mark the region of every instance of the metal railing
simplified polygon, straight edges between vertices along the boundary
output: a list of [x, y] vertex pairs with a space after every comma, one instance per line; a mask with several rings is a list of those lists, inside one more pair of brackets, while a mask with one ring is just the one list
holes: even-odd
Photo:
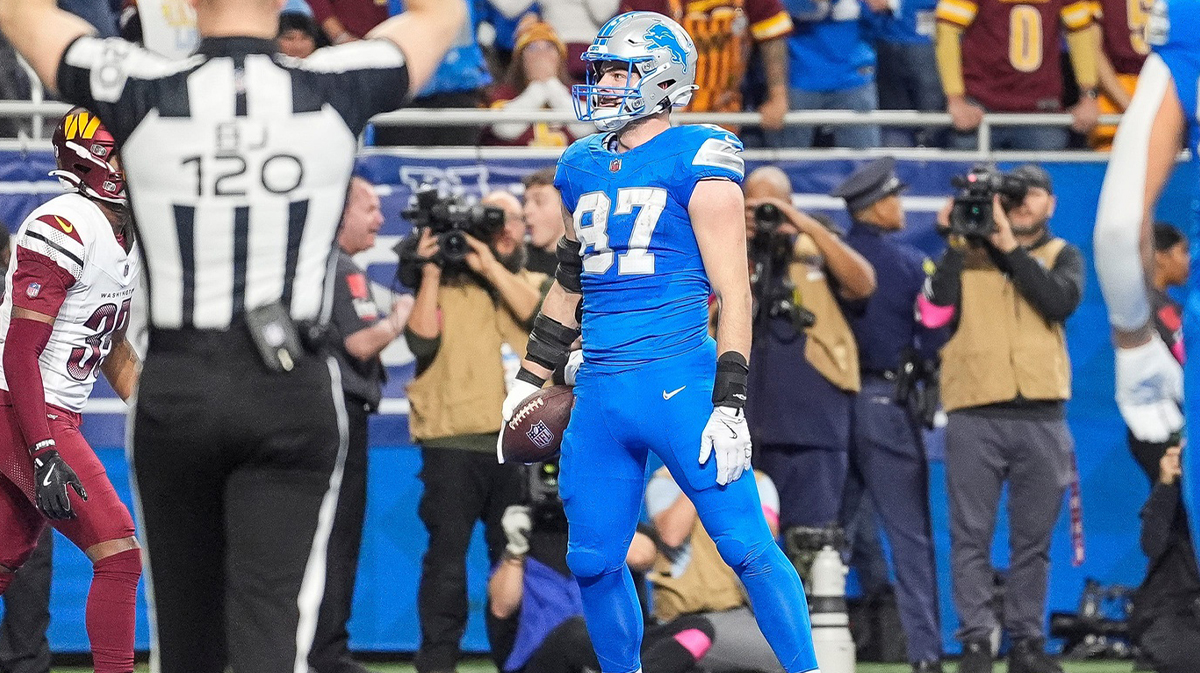
[[[486, 126], [498, 123], [565, 123], [578, 122], [572, 114], [556, 111], [524, 111], [496, 109], [450, 108], [439, 109], [409, 108], [375, 116], [371, 122], [378, 126]], [[997, 127], [1069, 127], [1073, 121], [1069, 113], [986, 113], [980, 125], [977, 149], [960, 151], [931, 148], [880, 148], [865, 151], [869, 154], [884, 152], [892, 154], [978, 158], [1005, 158], [1035, 154], [1040, 157], [1048, 152], [1004, 152], [992, 150], [990, 132]], [[882, 127], [951, 127], [952, 119], [949, 113], [883, 110], [860, 112], [845, 110], [805, 110], [786, 113], [784, 120], [785, 126], [852, 126], [875, 125]], [[31, 101], [0, 101], [0, 118], [31, 118], [39, 134], [48, 119], [52, 121], [69, 111], [70, 106], [63, 103], [35, 100]], [[735, 126], [756, 126], [761, 118], [756, 112], [722, 113], [678, 112], [672, 118], [680, 123], [706, 123]], [[1097, 157], [1095, 152], [1060, 152], [1053, 153], [1057, 157]], [[1116, 124], [1120, 119], [1120, 115], [1102, 115], [1101, 124]], [[820, 156], [830, 157], [831, 150], [816, 150]], [[26, 140], [27, 145], [37, 145], [39, 140]], [[38, 86], [34, 95], [40, 98], [41, 90]], [[864, 150], [852, 150], [861, 157]], [[831, 151], [837, 155], [841, 147]]]

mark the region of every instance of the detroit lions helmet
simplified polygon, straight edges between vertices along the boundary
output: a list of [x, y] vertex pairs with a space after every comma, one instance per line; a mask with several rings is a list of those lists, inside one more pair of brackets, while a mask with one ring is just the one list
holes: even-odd
[[[688, 105], [695, 87], [697, 53], [691, 38], [679, 24], [663, 15], [652, 12], [639, 11], [622, 14], [605, 23], [594, 41], [581, 58], [588, 62], [587, 84], [573, 86], [576, 115], [582, 121], [592, 121], [600, 131], [615, 131], [634, 120], [655, 114], [663, 110]], [[613, 62], [626, 64], [628, 77], [625, 86], [599, 86], [603, 64]], [[640, 75], [636, 83], [629, 84], [635, 71]]]

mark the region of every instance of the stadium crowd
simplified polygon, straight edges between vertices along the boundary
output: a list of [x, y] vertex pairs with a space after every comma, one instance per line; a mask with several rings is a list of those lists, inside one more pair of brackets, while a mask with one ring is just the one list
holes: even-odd
[[[935, 261], [892, 236], [906, 225], [893, 161], [885, 159], [862, 166], [831, 194], [845, 202], [850, 229], [794, 208], [786, 174], [769, 166], [745, 177], [746, 232], [756, 304], [747, 418], [755, 446], [755, 479], [765, 518], [806, 580], [816, 553], [843, 533], [870, 604], [886, 593], [899, 617], [903, 655], [916, 673], [943, 671], [923, 425], [933, 423], [939, 403], [949, 415], [947, 458], [953, 544], [951, 562], [965, 673], [990, 673], [1001, 629], [1010, 637], [1009, 670], [1014, 673], [1061, 673], [1044, 648], [1049, 539], [1065, 494], [1079, 487], [1063, 406], [1073, 392], [1063, 324], [1079, 305], [1084, 271], [1081, 251], [1053, 235], [1054, 187], [1047, 171], [1031, 163], [1005, 175], [1020, 193], [988, 213], [987, 232], [968, 231], [950, 202], [938, 217], [948, 249]], [[984, 112], [1070, 112], [1072, 126], [994, 128], [993, 148], [1036, 150], [1108, 146], [1114, 129], [1097, 125], [1098, 114], [1125, 110], [1147, 49], [1139, 34], [1148, 9], [1137, 2], [1070, 0], [1025, 3], [994, 0], [567, 0], [478, 0], [471, 5], [471, 25], [412, 103], [414, 107], [574, 111], [571, 86], [585, 77], [579, 56], [609, 18], [624, 11], [651, 10], [676, 18], [695, 39], [700, 56], [693, 111], [757, 111], [760, 124], [739, 130], [748, 147], [972, 147]], [[567, 555], [566, 521], [557, 492], [557, 464], [497, 464], [494, 455], [498, 411], [556, 268], [563, 225], [553, 167], [526, 175], [520, 199], [504, 189], [483, 197], [477, 226], [454, 240], [428, 226], [432, 202], [407, 215], [415, 230], [398, 247], [401, 280], [412, 292], [381, 312], [353, 255], [373, 248], [382, 218], [371, 183], [354, 177], [342, 218], [332, 319], [351, 431], [343, 490], [333, 522], [330, 583], [309, 665], [320, 673], [365, 671], [350, 655], [346, 630], [366, 498], [367, 418], [380, 404], [383, 349], [401, 338], [416, 360], [416, 375], [408, 389], [411, 435], [423, 453], [421, 519], [430, 535], [418, 592], [421, 644], [414, 663], [420, 673], [454, 671], [467, 618], [466, 553], [476, 521], [483, 522], [489, 557], [487, 631], [498, 670], [549, 673], [598, 669]], [[652, 476], [644, 499], [648, 517], [631, 541], [626, 562], [640, 576], [648, 630], [641, 650], [646, 673], [782, 670], [754, 622], [745, 589], [724, 562], [680, 485], [663, 468]], [[1142, 541], [1152, 566], [1133, 626], [1149, 670], [1171, 671], [1196, 655], [1181, 644], [1200, 629], [1200, 586], [1179, 498], [1176, 442], [1143, 443], [1130, 433], [1131, 449], [1154, 486]], [[291, 0], [279, 22], [279, 51], [301, 59], [323, 46], [354, 42], [404, 7], [401, 0]], [[502, 123], [484, 127], [375, 128], [375, 144], [563, 147], [593, 131], [589, 124]], [[46, 642], [27, 635], [46, 626], [27, 576], [47, 569], [30, 563], [8, 590], [8, 626], [0, 632], [0, 670], [44, 671]], [[947, 110], [953, 128], [784, 127], [787, 110]], [[1167, 224], [1155, 229], [1156, 325], [1180, 358], [1179, 310], [1165, 290], [1186, 282], [1187, 238]], [[147, 40], [148, 18], [137, 2], [59, 1], [104, 34]], [[1024, 505], [1010, 513], [1012, 568], [997, 611], [989, 553], [1004, 484]], [[0, 96], [27, 98], [30, 85], [7, 44], [0, 53]], [[881, 531], [889, 543], [895, 588], [877, 544]], [[573, 383], [577, 359], [555, 373], [556, 382]], [[162, 16], [173, 30], [187, 28], [183, 10]]]
[[[923, 147], [973, 148], [983, 112], [1037, 113], [1070, 111], [1071, 126], [1029, 126], [993, 128], [993, 148], [1036, 150], [1109, 146], [1114, 128], [1097, 125], [1097, 114], [1125, 110], [1148, 49], [1142, 34], [1149, 10], [1147, 3], [1110, 0], [1058, 0], [1035, 3], [1004, 3], [993, 0], [720, 0], [476, 0], [471, 4], [471, 25], [412, 104], [416, 107], [572, 111], [571, 85], [584, 80], [583, 62], [578, 58], [603, 22], [622, 11], [651, 10], [676, 18], [695, 38], [699, 52], [698, 89], [688, 109], [695, 111], [757, 111], [761, 124], [740, 130], [747, 147]], [[301, 58], [322, 46], [357, 40], [390, 15], [403, 11], [403, 0], [289, 0], [281, 19], [279, 35], [283, 53]], [[503, 123], [485, 127], [439, 126], [376, 129], [370, 138], [379, 145], [484, 145], [564, 147], [589, 129], [580, 125]], [[952, 128], [911, 128], [862, 125], [825, 127], [783, 126], [783, 115], [790, 110], [878, 110], [948, 111], [954, 118]], [[100, 34], [142, 38], [143, 21], [135, 0], [63, 0], [58, 4], [90, 21]], [[146, 28], [185, 36], [166, 41], [168, 49], [187, 44], [188, 17], [183, 0], [155, 0]], [[9, 46], [0, 49], [0, 99], [28, 98], [29, 82]], [[11, 121], [0, 132], [15, 134]]]

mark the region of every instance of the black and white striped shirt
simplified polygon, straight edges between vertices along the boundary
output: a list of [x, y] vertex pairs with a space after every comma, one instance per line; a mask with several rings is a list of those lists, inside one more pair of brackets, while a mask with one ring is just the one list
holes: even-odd
[[97, 113], [118, 142], [149, 281], [150, 326], [161, 329], [224, 329], [249, 310], [281, 300], [295, 320], [327, 321], [335, 250], [334, 242], [354, 164], [358, 135], [372, 115], [401, 107], [408, 93], [408, 75], [402, 51], [389, 40], [370, 40], [324, 49], [301, 61], [278, 54], [272, 41], [240, 37], [204, 39], [195, 55], [183, 60], [169, 60], [122, 40], [81, 37], [68, 48], [58, 72], [58, 87], [65, 99]]

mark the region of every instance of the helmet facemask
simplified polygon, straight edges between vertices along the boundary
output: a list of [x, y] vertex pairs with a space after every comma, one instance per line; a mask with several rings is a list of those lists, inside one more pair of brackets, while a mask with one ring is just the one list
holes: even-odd
[[[581, 57], [589, 64], [586, 84], [572, 87], [577, 118], [583, 121], [592, 121], [600, 131], [616, 131], [632, 121], [675, 107], [684, 107], [690, 100], [694, 86], [696, 53], [689, 36], [678, 25], [663, 16], [647, 12], [633, 12], [616, 17], [603, 27], [595, 41]], [[625, 85], [599, 84], [605, 73], [611, 72], [613, 63], [623, 65], [626, 73]]]

